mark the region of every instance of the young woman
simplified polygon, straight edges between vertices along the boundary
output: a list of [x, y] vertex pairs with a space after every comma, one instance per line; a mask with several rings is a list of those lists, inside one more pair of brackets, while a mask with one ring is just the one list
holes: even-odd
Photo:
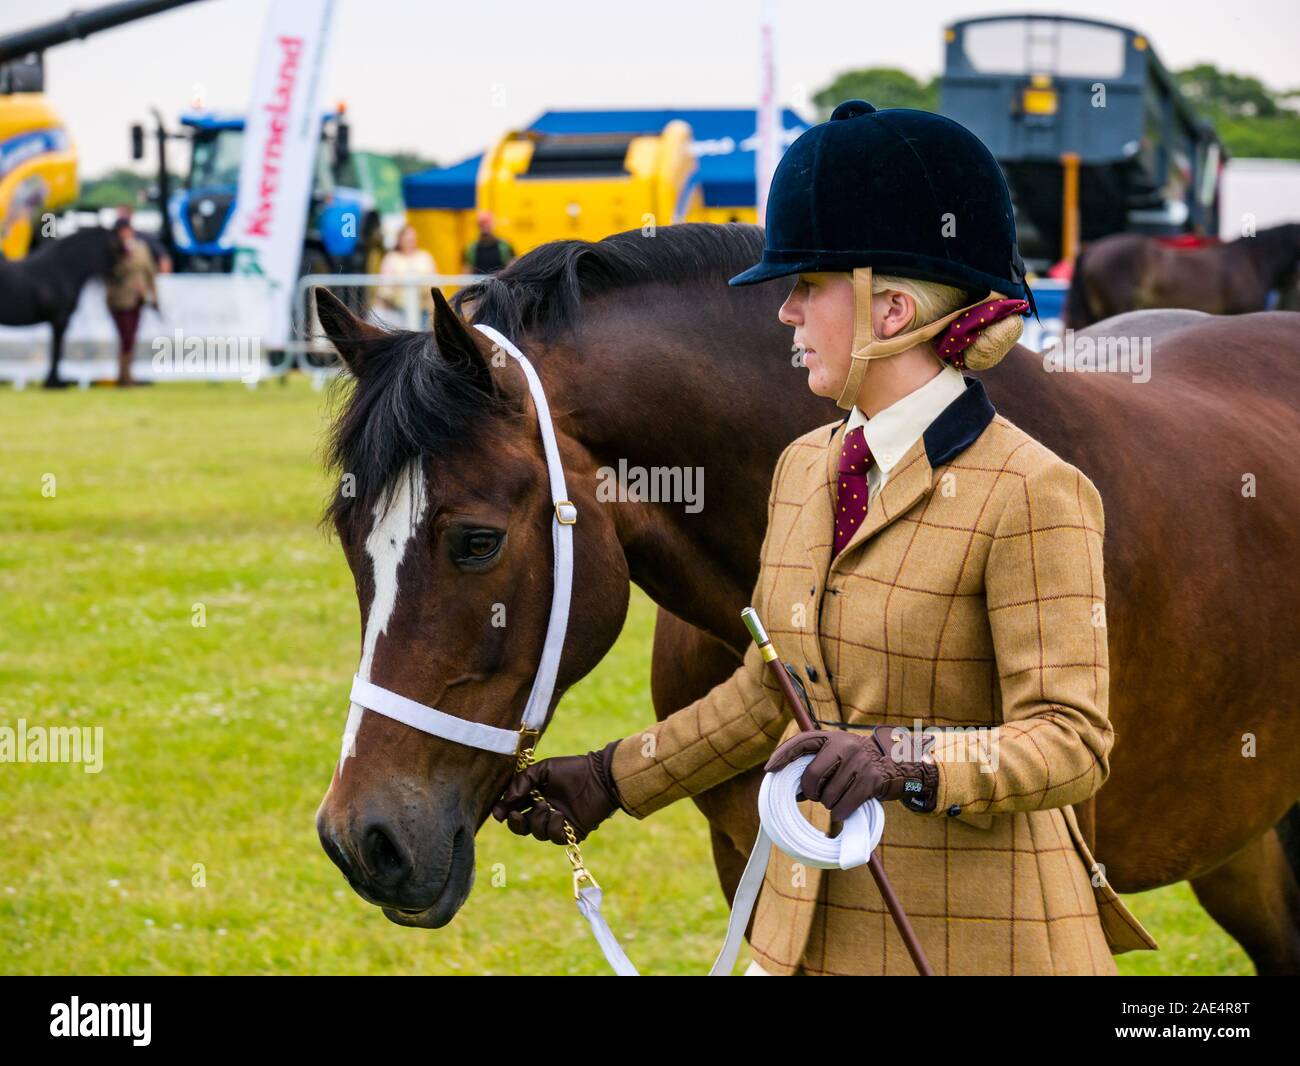
[[417, 230], [408, 223], [402, 227], [397, 237], [394, 248], [385, 254], [380, 265], [381, 276], [388, 282], [377, 290], [376, 298], [384, 308], [397, 312], [404, 312], [410, 299], [419, 300], [422, 329], [433, 311], [433, 300], [428, 286], [421, 285], [411, 288], [400, 284], [403, 277], [433, 275], [438, 273], [434, 259], [429, 252], [419, 247]]
[[[584, 756], [545, 759], [514, 778], [493, 812], [515, 832], [563, 843], [566, 819], [580, 840], [620, 807], [637, 819], [760, 764], [774, 771], [803, 755], [813, 756], [802, 775], [805, 815], [826, 832], [873, 796], [888, 804], [879, 854], [937, 974], [1114, 974], [1113, 953], [1156, 945], [1125, 908], [1092, 858], [1071, 805], [1086, 803], [1107, 778], [1111, 748], [1102, 555], [1103, 509], [1096, 489], [1083, 474], [995, 412], [979, 381], [960, 372], [994, 365], [1016, 344], [1027, 303], [1008, 190], [996, 161], [967, 129], [941, 116], [850, 101], [791, 145], [773, 177], [763, 261], [730, 281], [734, 285], [798, 275], [780, 314], [804, 354], [808, 387], [850, 413], [791, 442], [776, 464], [755, 603], [782, 657], [799, 667], [819, 731], [799, 732], [753, 646], [732, 678], [647, 730]], [[906, 974], [916, 972], [868, 870], [806, 870], [773, 848], [753, 921], [751, 973]]]

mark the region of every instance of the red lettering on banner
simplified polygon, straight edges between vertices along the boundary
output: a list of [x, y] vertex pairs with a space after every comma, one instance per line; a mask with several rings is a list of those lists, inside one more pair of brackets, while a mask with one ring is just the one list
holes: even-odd
[[280, 169], [277, 163], [283, 154], [284, 140], [298, 77], [303, 41], [300, 37], [280, 36], [277, 40], [282, 52], [273, 99], [264, 109], [270, 113], [266, 139], [261, 148], [261, 177], [258, 184], [258, 203], [249, 216], [246, 234], [250, 236], [269, 237], [273, 226], [275, 210], [274, 197], [279, 185]]

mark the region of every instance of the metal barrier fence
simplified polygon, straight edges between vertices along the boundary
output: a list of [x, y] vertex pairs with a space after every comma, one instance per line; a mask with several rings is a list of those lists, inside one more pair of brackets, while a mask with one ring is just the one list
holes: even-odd
[[368, 301], [368, 317], [384, 325], [412, 330], [425, 328], [422, 294], [432, 288], [460, 287], [483, 280], [482, 275], [455, 275], [437, 274], [396, 277], [372, 274], [311, 274], [300, 277], [295, 288], [292, 314], [295, 338], [284, 347], [293, 354], [296, 367], [312, 377], [314, 387], [321, 388], [326, 379], [339, 371], [336, 351], [320, 333], [313, 306], [309, 307], [308, 291], [318, 285], [328, 288], [346, 302], [356, 303], [348, 297], [357, 290], [402, 289], [404, 297], [403, 306], [398, 309], [378, 305], [378, 301]]
[[[307, 293], [314, 284], [328, 287], [355, 308], [365, 307], [370, 318], [389, 327], [422, 328], [421, 293], [431, 287], [458, 287], [483, 279], [470, 275], [424, 275], [399, 278], [368, 274], [313, 274], [300, 278], [292, 295], [293, 338], [273, 347], [260, 343], [269, 323], [274, 293], [264, 279], [212, 274], [164, 274], [156, 278], [164, 316], [147, 309], [142, 317], [133, 360], [133, 377], [143, 381], [243, 381], [253, 388], [263, 379], [282, 378], [296, 368], [309, 375], [317, 387], [338, 370], [336, 352], [313, 328], [315, 309], [309, 309]], [[95, 279], [86, 285], [65, 337], [61, 377], [86, 389], [95, 381], [111, 381], [117, 376], [117, 334], [106, 308], [103, 284]], [[0, 381], [9, 381], [17, 390], [40, 381], [47, 371], [52, 332], [48, 324], [28, 327], [0, 327]], [[193, 338], [211, 341], [216, 349], [236, 343], [257, 348], [256, 374], [246, 374], [247, 364], [180, 365], [185, 359], [159, 360], [159, 345], [177, 346]], [[401, 308], [391, 308], [377, 300], [356, 298], [360, 292], [382, 288], [400, 289], [405, 295]]]

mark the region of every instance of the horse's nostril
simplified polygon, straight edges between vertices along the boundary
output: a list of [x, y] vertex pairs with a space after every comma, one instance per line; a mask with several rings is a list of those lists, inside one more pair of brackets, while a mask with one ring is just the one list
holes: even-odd
[[349, 859], [347, 851], [339, 845], [333, 834], [322, 822], [318, 827], [318, 836], [323, 848], [327, 855], [340, 869], [347, 876], [352, 877], [352, 865]]
[[377, 882], [390, 886], [395, 885], [405, 880], [411, 872], [411, 863], [405, 852], [396, 845], [385, 827], [375, 823], [366, 830], [363, 845], [363, 860], [373, 879]]

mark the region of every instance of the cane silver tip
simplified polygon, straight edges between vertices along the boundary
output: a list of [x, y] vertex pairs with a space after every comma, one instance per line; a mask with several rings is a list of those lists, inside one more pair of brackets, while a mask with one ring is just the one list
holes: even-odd
[[751, 607], [745, 607], [741, 613], [742, 619], [756, 644], [763, 645], [769, 643], [769, 638], [756, 610]]

